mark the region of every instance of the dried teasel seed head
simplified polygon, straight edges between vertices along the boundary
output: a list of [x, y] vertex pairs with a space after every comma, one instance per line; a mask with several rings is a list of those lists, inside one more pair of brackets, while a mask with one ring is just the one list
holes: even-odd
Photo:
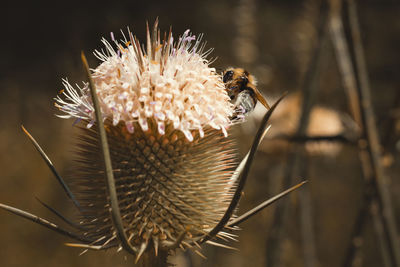
[[[157, 246], [167, 249], [174, 244], [181, 234], [187, 232], [184, 241], [191, 243], [198, 241], [212, 229], [223, 215], [229, 204], [233, 193], [229, 183], [233, 161], [232, 142], [224, 137], [220, 131], [210, 128], [205, 129], [204, 138], [193, 130], [193, 141], [189, 141], [181, 131], [175, 129], [169, 124], [164, 135], [158, 134], [156, 122], [151, 122], [147, 131], [140, 129], [138, 122], [134, 126], [139, 128], [131, 135], [122, 122], [115, 126], [107, 119], [105, 125], [107, 133], [120, 210], [128, 238], [132, 244], [138, 248], [144, 243], [158, 242]], [[109, 201], [106, 195], [106, 184], [98, 133], [92, 128], [81, 127], [78, 155], [74, 173], [70, 180], [73, 185], [73, 190], [84, 211], [81, 220], [81, 226], [92, 231], [84, 231], [85, 236], [92, 240], [102, 240], [98, 244], [118, 243], [108, 209], [110, 208]]]
[[[171, 32], [162, 42], [156, 26], [151, 36], [148, 32], [147, 48], [145, 52], [131, 32], [121, 43], [114, 40], [116, 51], [108, 41], [102, 39], [107, 52], [94, 52], [102, 63], [92, 71], [106, 130], [122, 222], [129, 244], [134, 247], [138, 257], [150, 249], [167, 251], [177, 246], [190, 247], [205, 236], [217, 225], [231, 201], [233, 190], [231, 178], [235, 155], [231, 139], [227, 138], [233, 109], [221, 78], [209, 64], [206, 58], [210, 51], [203, 52], [204, 45], [187, 31], [174, 43]], [[94, 245], [103, 248], [121, 246], [110, 212], [110, 205], [98, 132], [92, 126], [95, 122], [94, 110], [87, 83], [75, 89], [64, 79], [65, 88], [63, 95], [56, 98], [56, 106], [65, 113], [59, 117], [68, 118], [74, 117], [85, 123], [87, 127], [81, 126], [75, 167], [69, 181], [74, 194], [82, 207], [81, 222], [81, 234]]]

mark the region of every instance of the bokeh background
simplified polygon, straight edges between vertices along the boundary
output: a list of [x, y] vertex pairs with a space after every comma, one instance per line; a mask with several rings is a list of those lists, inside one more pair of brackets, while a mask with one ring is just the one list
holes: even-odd
[[[38, 154], [19, 128], [22, 123], [44, 148], [61, 174], [67, 173], [71, 162], [73, 138], [72, 121], [56, 118], [53, 99], [62, 88], [61, 79], [67, 77], [71, 83], [85, 81], [79, 53], [84, 50], [92, 67], [99, 63], [90, 51], [101, 48], [100, 37], [109, 38], [111, 31], [118, 37], [120, 29], [126, 31], [127, 25], [143, 42], [146, 21], [152, 24], [158, 16], [163, 32], [172, 27], [175, 37], [190, 28], [195, 34], [204, 33], [209, 46], [215, 49], [211, 56], [218, 58], [212, 65], [221, 71], [228, 66], [243, 66], [258, 78], [258, 87], [270, 103], [285, 91], [290, 93], [272, 118], [272, 129], [257, 154], [239, 209], [240, 214], [282, 190], [281, 185], [287, 166], [287, 156], [293, 145], [285, 139], [294, 133], [300, 112], [302, 86], [307, 68], [316, 46], [321, 1], [315, 0], [292, 1], [272, 0], [218, 0], [174, 1], [87, 1], [75, 2], [8, 1], [2, 4], [1, 26], [0, 99], [0, 203], [12, 205], [56, 222], [62, 223], [35, 200], [35, 196], [68, 215], [73, 215], [72, 206]], [[279, 263], [272, 266], [343, 266], [347, 249], [351, 242], [351, 235], [366, 187], [363, 181], [357, 147], [353, 142], [309, 142], [304, 145], [307, 156], [302, 165], [306, 166], [306, 173], [298, 174], [291, 184], [308, 178], [308, 220], [304, 221], [298, 191], [287, 198], [289, 208], [280, 227]], [[372, 92], [373, 106], [382, 143], [382, 161], [389, 180], [395, 216], [399, 223], [400, 161], [399, 153], [400, 83], [400, 4], [394, 0], [359, 1], [359, 19]], [[67, 239], [25, 220], [0, 210], [0, 266], [133, 266], [133, 258], [121, 252], [89, 252], [80, 256], [80, 250], [63, 246]], [[178, 266], [268, 266], [271, 248], [271, 236], [277, 228], [273, 226], [276, 204], [241, 225], [237, 243], [230, 243], [240, 251], [204, 246], [205, 260], [194, 254], [179, 252], [174, 260]], [[308, 134], [353, 137], [357, 129], [351, 118], [332, 45], [328, 43], [319, 76], [315, 107], [312, 112]], [[357, 260], [360, 266], [382, 266], [382, 260], [371, 218], [367, 216], [358, 244], [362, 244]], [[253, 116], [235, 131], [241, 155], [246, 154], [264, 110], [259, 106]], [[311, 232], [311, 242], [304, 244], [301, 223], [308, 225]], [[311, 243], [313, 261], [307, 262], [304, 251]]]

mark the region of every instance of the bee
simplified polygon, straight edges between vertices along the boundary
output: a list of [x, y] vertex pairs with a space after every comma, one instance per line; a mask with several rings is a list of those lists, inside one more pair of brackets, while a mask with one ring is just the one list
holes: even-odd
[[268, 109], [270, 109], [270, 107], [265, 99], [258, 90], [255, 85], [256, 83], [255, 77], [247, 71], [242, 68], [229, 68], [224, 71], [223, 76], [223, 81], [225, 85], [226, 90], [230, 98], [232, 103], [234, 104], [234, 108], [237, 114], [234, 118], [246, 115], [252, 111], [253, 111], [258, 101], [264, 106]]

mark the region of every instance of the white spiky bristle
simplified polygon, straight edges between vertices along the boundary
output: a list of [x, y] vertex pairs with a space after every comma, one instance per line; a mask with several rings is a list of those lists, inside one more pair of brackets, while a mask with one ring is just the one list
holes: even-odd
[[[158, 29], [151, 38], [148, 33], [147, 48], [144, 52], [137, 40], [129, 31], [129, 38], [125, 38], [120, 42], [116, 41], [111, 33], [112, 44], [105, 39], [102, 40], [106, 50], [98, 51], [94, 53], [102, 62], [98, 67], [92, 70], [92, 74], [104, 119], [111, 119], [114, 125], [123, 122], [130, 133], [134, 132], [134, 125], [139, 124], [144, 132], [148, 129], [149, 119], [155, 122], [158, 126], [158, 132], [164, 135], [166, 124], [172, 124], [174, 128], [182, 131], [189, 141], [194, 140], [191, 131], [198, 129], [200, 136], [204, 135], [203, 127], [208, 126], [220, 130], [226, 135], [226, 129], [229, 125], [233, 110], [220, 75], [216, 73], [215, 69], [210, 67], [207, 57], [211, 50], [204, 52], [204, 45], [201, 41], [201, 35], [198, 39], [187, 30], [175, 43], [171, 34], [161, 42]], [[93, 125], [95, 118], [94, 110], [89, 91], [88, 83], [84, 83], [82, 87], [76, 86], [76, 90], [67, 80], [63, 80], [65, 90], [55, 98], [57, 107], [65, 113], [58, 117], [84, 119], [89, 121], [88, 128]]]

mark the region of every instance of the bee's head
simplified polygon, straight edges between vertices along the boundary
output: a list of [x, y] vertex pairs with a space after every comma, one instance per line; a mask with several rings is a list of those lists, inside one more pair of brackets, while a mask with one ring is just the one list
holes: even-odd
[[227, 83], [232, 81], [234, 77], [234, 69], [232, 68], [228, 68], [230, 69], [225, 70], [223, 76], [223, 82], [226, 83]]
[[227, 85], [231, 85], [235, 84], [238, 86], [245, 86], [248, 82], [248, 72], [244, 70], [241, 68], [229, 68], [225, 70], [223, 74], [223, 82]]

